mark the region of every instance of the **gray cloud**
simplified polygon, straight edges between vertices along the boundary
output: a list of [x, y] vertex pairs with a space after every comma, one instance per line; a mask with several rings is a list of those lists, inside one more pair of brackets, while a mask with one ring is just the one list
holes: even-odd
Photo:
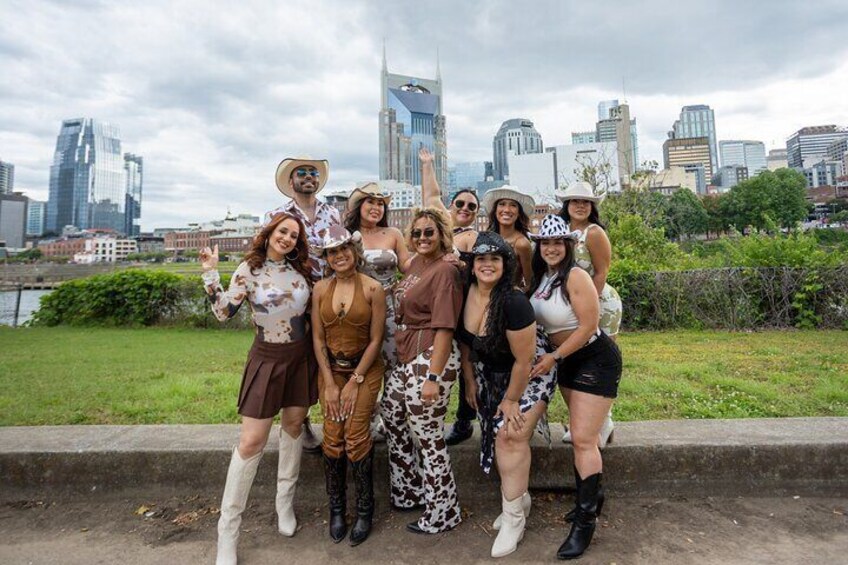
[[[252, 1], [238, 6], [223, 2], [23, 2], [5, 2], [0, 57], [5, 79], [0, 85], [0, 157], [16, 164], [16, 183], [36, 197], [45, 198], [55, 138], [62, 120], [87, 115], [120, 125], [125, 149], [145, 156], [144, 228], [221, 216], [224, 210], [260, 212], [280, 201], [271, 177], [277, 163], [284, 155], [306, 153], [331, 159], [331, 188], [345, 188], [377, 174], [377, 120], [382, 39], [387, 38], [390, 71], [429, 77], [435, 73], [436, 49], [440, 49], [451, 160], [490, 159], [491, 138], [502, 120], [520, 115], [535, 120], [547, 144], [570, 142], [570, 131], [594, 126], [596, 101], [619, 95], [624, 77], [633, 114], [639, 119], [643, 156], [658, 158], [657, 149], [682, 104], [721, 101], [717, 114], [720, 135], [734, 130], [729, 120], [780, 122], [785, 137], [797, 125], [759, 97], [772, 95], [767, 86], [782, 81], [817, 80], [844, 64], [848, 50], [848, 6], [836, 1], [751, 3], [726, 1], [693, 3], [650, 2], [430, 2], [426, 4], [365, 2]], [[830, 122], [848, 122], [845, 102], [829, 109]], [[809, 105], [824, 104], [813, 91], [807, 98]], [[798, 107], [798, 119], [819, 117]]]

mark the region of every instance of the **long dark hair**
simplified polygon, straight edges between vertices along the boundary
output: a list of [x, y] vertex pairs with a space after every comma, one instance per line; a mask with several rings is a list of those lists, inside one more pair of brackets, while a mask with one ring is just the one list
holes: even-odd
[[[363, 203], [370, 197], [365, 197], [360, 200], [356, 207], [347, 211], [345, 215], [344, 224], [345, 228], [352, 233], [355, 231], [359, 231], [361, 227], [361, 210]], [[388, 206], [383, 199], [383, 216], [376, 224], [377, 227], [387, 227], [389, 226], [387, 218], [388, 214]]]
[[[591, 210], [588, 217], [588, 221], [592, 224], [596, 224], [606, 232], [606, 227], [600, 220], [599, 212], [595, 202], [589, 201], [591, 206]], [[559, 216], [569, 224], [571, 221], [568, 212], [568, 204], [570, 200], [563, 201]]]
[[[519, 213], [515, 223], [515, 229], [526, 237], [529, 232], [530, 221], [522, 206], [516, 201], [514, 201], [518, 206]], [[488, 213], [488, 221], [489, 219], [488, 231], [491, 231], [500, 234], [500, 228], [497, 219], [497, 208], [499, 203], [503, 200], [512, 200], [509, 198], [500, 198], [493, 203], [492, 208]]]
[[[567, 288], [567, 282], [570, 272], [575, 266], [574, 250], [575, 244], [573, 240], [569, 238], [564, 238], [566, 253], [563, 259], [556, 268], [555, 280], [550, 287], [551, 292], [559, 287], [566, 302], [570, 302], [570, 297]], [[531, 264], [533, 275], [533, 281], [526, 292], [527, 297], [532, 297], [541, 284], [542, 279], [548, 270], [548, 265], [543, 259], [541, 255], [541, 240], [536, 242]]]
[[[500, 236], [496, 235], [497, 239], [500, 239], [504, 247], [504, 253], [494, 253], [503, 259], [503, 272], [502, 276], [490, 293], [489, 302], [486, 308], [488, 313], [485, 329], [485, 335], [480, 337], [485, 352], [492, 353], [509, 349], [509, 345], [506, 337], [507, 317], [505, 305], [507, 298], [514, 289], [513, 283], [517, 269], [517, 262], [516, 255]], [[472, 283], [477, 285], [477, 279], [473, 272], [473, 260], [472, 265], [467, 271], [465, 288], [469, 288]], [[487, 237], [482, 233], [480, 237]]]
[[276, 228], [284, 221], [288, 219], [294, 220], [298, 226], [298, 235], [294, 250], [295, 254], [293, 258], [288, 256], [291, 252], [284, 257], [285, 261], [292, 265], [294, 269], [304, 277], [310, 287], [313, 285], [310, 266], [309, 249], [306, 237], [306, 230], [300, 219], [283, 211], [273, 216], [269, 222], [254, 238], [247, 253], [244, 257], [244, 261], [248, 264], [252, 271], [261, 268], [267, 259], [267, 249], [269, 238]]

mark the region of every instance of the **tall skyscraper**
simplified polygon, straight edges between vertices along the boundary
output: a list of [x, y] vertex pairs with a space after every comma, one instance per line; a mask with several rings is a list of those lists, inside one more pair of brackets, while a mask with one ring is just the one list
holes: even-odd
[[682, 107], [679, 119], [674, 122], [673, 129], [669, 133], [669, 137], [674, 139], [707, 138], [710, 154], [710, 174], [718, 169], [718, 155], [716, 143], [716, 133], [714, 111], [707, 105], [692, 105]]
[[417, 151], [423, 146], [430, 150], [435, 158], [436, 177], [441, 186], [447, 185], [446, 123], [442, 108], [442, 84], [438, 60], [435, 80], [388, 73], [384, 47], [381, 77], [381, 93], [382, 103], [379, 115], [380, 179], [421, 185], [421, 174]]
[[[623, 111], [618, 109], [621, 105], [617, 99], [598, 102], [598, 113], [599, 117], [593, 139], [579, 131], [579, 137], [575, 140], [575, 133], [572, 133], [572, 143], [609, 142], [614, 140], [617, 144], [620, 130], [622, 135], [626, 134], [624, 124], [620, 124], [620, 113]], [[629, 132], [631, 151], [630, 157], [626, 159], [624, 154], [620, 155], [620, 162], [626, 165], [625, 169], [622, 169], [623, 173], [628, 175], [637, 170], [640, 164], [639, 156], [637, 123], [635, 118], [629, 118]], [[629, 116], [629, 107], [625, 102], [624, 106], [627, 106], [627, 112]], [[625, 171], [629, 167], [629, 172]]]
[[767, 169], [767, 163], [764, 143], [760, 141], [744, 140], [724, 140], [719, 142], [719, 148], [721, 160], [721, 167], [739, 166], [743, 166], [747, 168], [748, 178], [756, 176], [761, 172]]
[[27, 216], [26, 233], [27, 236], [41, 236], [45, 232], [46, 220], [46, 210], [47, 204], [46, 202], [29, 199]]
[[543, 153], [544, 147], [541, 136], [536, 130], [531, 120], [520, 118], [504, 121], [493, 139], [493, 164], [495, 181], [509, 179], [509, 169], [508, 154], [520, 155], [532, 153]]
[[0, 194], [12, 194], [14, 187], [14, 165], [10, 163], [0, 160]]
[[7, 248], [20, 249], [25, 246], [26, 231], [28, 198], [19, 193], [12, 193], [8, 194], [0, 194], [0, 241], [4, 241]]
[[669, 169], [674, 166], [678, 166], [685, 167], [695, 165], [703, 165], [706, 182], [710, 182], [717, 169], [713, 168], [711, 162], [711, 155], [709, 141], [709, 137], [698, 137], [694, 138], [669, 138], [663, 143], [664, 168]]
[[126, 183], [125, 202], [125, 224], [124, 233], [129, 237], [140, 235], [140, 225], [143, 179], [143, 157], [129, 153], [124, 153], [124, 167]]
[[[619, 168], [621, 176], [620, 181], [622, 186], [629, 185], [630, 177], [637, 167], [637, 155], [634, 151], [634, 133], [631, 128], [635, 125], [635, 121], [630, 119], [629, 107], [626, 103], [613, 106], [608, 109], [609, 114], [607, 118], [597, 122], [596, 130], [598, 142], [613, 142], [617, 144]], [[606, 101], [610, 103], [614, 101]]]
[[598, 121], [607, 120], [610, 116], [609, 111], [614, 108], [619, 106], [619, 102], [618, 98], [613, 100], [608, 100], [598, 102]]
[[125, 230], [125, 197], [126, 189], [124, 167], [119, 128], [113, 125], [88, 118], [64, 120], [58, 137], [51, 168], [47, 217], [47, 230], [60, 232], [65, 225], [73, 225], [80, 229], [100, 228], [111, 229], [121, 233]]
[[834, 125], [818, 126], [804, 127], [793, 134], [786, 142], [788, 167], [799, 169], [812, 166], [816, 162], [826, 157], [828, 147], [837, 140], [848, 137], [848, 129], [838, 127]]

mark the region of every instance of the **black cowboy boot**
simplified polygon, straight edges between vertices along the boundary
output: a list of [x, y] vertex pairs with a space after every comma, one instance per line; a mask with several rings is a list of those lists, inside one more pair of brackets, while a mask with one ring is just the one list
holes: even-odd
[[330, 536], [336, 544], [345, 537], [347, 532], [346, 513], [346, 455], [339, 458], [330, 458], [325, 454], [324, 459], [326, 482], [326, 489], [329, 500], [329, 509], [330, 513], [329, 526]]
[[[603, 488], [599, 487], [597, 511], [598, 518], [601, 514], [605, 498]], [[575, 506], [565, 514], [565, 521], [569, 523], [573, 522], [577, 509], [577, 496], [575, 492]], [[581, 480], [575, 466], [573, 470], [578, 493], [580, 488]]]
[[557, 558], [563, 560], [576, 558], [583, 554], [590, 544], [596, 527], [599, 497], [601, 486], [602, 473], [598, 473], [581, 480], [578, 475], [577, 507], [569, 535], [560, 547], [557, 553]]
[[356, 494], [356, 519], [350, 534], [350, 546], [357, 546], [367, 539], [371, 531], [374, 509], [373, 480], [373, 447], [361, 461], [351, 462], [354, 478]]
[[473, 434], [473, 426], [471, 420], [465, 420], [459, 419], [454, 422], [451, 428], [450, 432], [446, 435], [445, 440], [446, 445], [451, 446], [456, 445], [470, 438]]

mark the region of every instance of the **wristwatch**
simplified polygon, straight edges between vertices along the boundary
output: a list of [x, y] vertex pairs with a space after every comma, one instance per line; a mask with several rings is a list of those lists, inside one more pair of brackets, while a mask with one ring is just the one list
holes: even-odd
[[351, 376], [351, 380], [358, 384], [362, 384], [364, 382], [365, 376], [354, 372]]
[[437, 382], [440, 376], [434, 373], [428, 373], [427, 377], [427, 381], [428, 380], [432, 382]]

